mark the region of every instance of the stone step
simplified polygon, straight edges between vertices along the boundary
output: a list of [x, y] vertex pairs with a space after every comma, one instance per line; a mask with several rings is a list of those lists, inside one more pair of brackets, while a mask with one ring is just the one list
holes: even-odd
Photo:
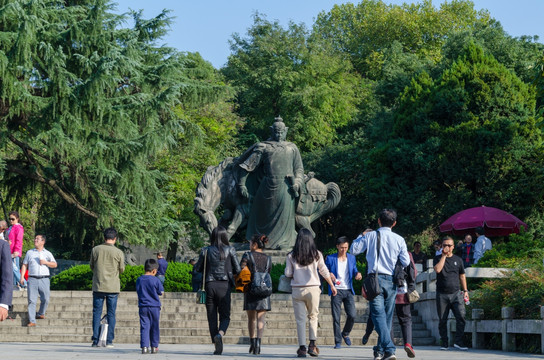
[[[46, 320], [38, 320], [37, 327], [31, 328], [24, 326], [28, 321], [26, 292], [14, 292], [14, 310], [15, 320], [0, 322], [0, 337], [5, 341], [84, 342], [90, 342], [92, 330], [92, 291], [52, 291]], [[162, 299], [163, 307], [161, 313], [161, 343], [170, 343], [205, 344], [210, 342], [205, 306], [195, 303], [195, 293], [166, 293]], [[297, 345], [296, 328], [290, 294], [272, 294], [272, 311], [267, 313], [264, 344], [282, 344]], [[135, 292], [123, 292], [119, 295], [115, 343], [137, 343], [139, 339], [139, 326], [137, 296]], [[224, 343], [237, 344], [248, 343], [247, 332], [247, 316], [243, 310], [243, 294], [236, 293], [232, 295], [232, 306], [231, 323]], [[321, 295], [318, 337], [321, 345], [334, 345], [330, 299], [327, 294]], [[358, 345], [366, 327], [366, 321], [368, 317], [368, 302], [359, 295], [355, 298], [358, 320], [351, 335], [353, 343]], [[413, 329], [414, 345], [435, 344], [434, 339], [421, 321], [421, 316], [413, 315]], [[402, 337], [395, 317], [395, 331], [396, 341], [402, 343]], [[378, 340], [375, 331], [367, 344], [372, 345]], [[342, 313], [342, 325], [346, 318]]]

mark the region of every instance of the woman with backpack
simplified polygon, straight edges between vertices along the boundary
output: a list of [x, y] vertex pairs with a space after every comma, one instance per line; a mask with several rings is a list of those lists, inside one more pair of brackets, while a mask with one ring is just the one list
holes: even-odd
[[201, 251], [198, 261], [194, 266], [194, 270], [205, 274], [206, 306], [207, 316], [210, 334], [215, 347], [214, 355], [221, 355], [223, 350], [223, 337], [227, 330], [230, 323], [231, 301], [231, 290], [234, 285], [234, 276], [240, 272], [240, 267], [234, 247], [230, 246], [226, 229], [221, 226], [217, 226], [212, 232], [210, 236], [210, 245]]
[[[318, 251], [315, 245], [314, 238], [310, 230], [306, 229], [301, 229], [298, 233], [295, 244], [292, 251], [287, 255], [285, 272], [285, 276], [292, 278], [291, 283], [293, 308], [296, 321], [299, 348], [297, 351], [297, 357], [306, 357], [307, 353], [313, 356], [318, 356], [319, 350], [316, 345], [318, 324], [319, 305], [321, 292], [319, 274], [323, 277], [328, 284], [331, 290], [332, 296], [337, 296], [337, 291], [331, 279], [330, 274], [325, 264], [322, 253]], [[308, 351], [306, 348], [306, 319], [309, 319], [309, 341]]]
[[244, 289], [244, 310], [247, 311], [248, 321], [248, 326], [250, 341], [249, 353], [260, 354], [261, 346], [261, 341], [264, 331], [266, 312], [271, 310], [271, 306], [270, 295], [266, 296], [259, 296], [251, 292], [251, 286], [255, 281], [257, 273], [264, 274], [270, 274], [271, 268], [271, 257], [263, 253], [265, 247], [269, 240], [266, 235], [255, 234], [249, 242], [250, 250], [244, 254], [241, 261], [241, 269], [247, 266], [251, 274], [251, 279]]

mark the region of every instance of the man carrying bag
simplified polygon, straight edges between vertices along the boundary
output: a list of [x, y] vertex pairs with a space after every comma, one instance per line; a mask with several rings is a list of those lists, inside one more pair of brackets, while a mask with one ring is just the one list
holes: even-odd
[[409, 266], [410, 260], [405, 241], [401, 236], [392, 232], [392, 228], [396, 225], [397, 211], [390, 209], [385, 209], [380, 212], [378, 222], [380, 228], [376, 231], [366, 230], [353, 241], [350, 251], [354, 256], [367, 251], [366, 257], [368, 264], [368, 274], [375, 274], [381, 290], [380, 294], [370, 301], [370, 314], [379, 336], [379, 342], [374, 348], [374, 360], [396, 360], [395, 352], [396, 348], [390, 335], [396, 295], [396, 285], [393, 280], [394, 270], [398, 259], [403, 266]]

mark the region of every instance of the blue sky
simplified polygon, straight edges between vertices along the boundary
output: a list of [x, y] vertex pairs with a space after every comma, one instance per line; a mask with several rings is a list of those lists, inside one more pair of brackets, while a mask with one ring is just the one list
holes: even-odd
[[[218, 69], [225, 64], [230, 53], [229, 42], [235, 32], [244, 35], [253, 22], [253, 14], [257, 11], [271, 21], [278, 20], [284, 28], [289, 22], [304, 23], [310, 28], [319, 12], [329, 10], [336, 4], [346, 3], [351, 1], [315, 0], [156, 0], [113, 0], [117, 4], [117, 11], [121, 13], [131, 9], [144, 11], [144, 17], [149, 18], [155, 16], [164, 9], [172, 10], [171, 16], [175, 17], [170, 33], [164, 38], [164, 43], [181, 51], [199, 52], [205, 60], [209, 61]], [[544, 0], [473, 0], [476, 9], [486, 9], [490, 11], [491, 16], [500, 21], [507, 33], [513, 36], [530, 35], [539, 35], [539, 42], [544, 42], [544, 29], [541, 18], [544, 13]], [[386, 3], [400, 4], [413, 1], [385, 0]], [[438, 7], [442, 1], [436, 0], [432, 2]]]

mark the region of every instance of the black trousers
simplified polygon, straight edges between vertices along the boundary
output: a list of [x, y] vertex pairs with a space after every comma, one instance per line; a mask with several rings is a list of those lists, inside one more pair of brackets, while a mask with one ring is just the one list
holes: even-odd
[[[412, 327], [411, 308], [410, 304], [395, 304], [395, 309], [401, 330], [403, 338], [404, 344], [408, 343], [412, 345]], [[370, 315], [367, 320], [367, 324], [365, 332], [365, 336], [369, 337], [374, 329], [374, 325]], [[394, 339], [393, 326], [391, 326], [391, 339]]]
[[439, 332], [441, 339], [442, 345], [449, 345], [448, 340], [447, 322], [450, 310], [452, 310], [456, 320], [455, 344], [462, 346], [464, 346], [464, 339], [463, 341], [465, 325], [465, 307], [462, 292], [458, 291], [458, 292], [451, 294], [436, 293], [436, 303], [439, 320]]
[[[207, 317], [212, 344], [215, 336], [221, 331], [226, 332], [230, 323], [231, 301], [231, 287], [229, 281], [212, 281], [210, 282], [206, 282], [205, 286], [206, 292], [206, 303]], [[218, 314], [219, 316], [219, 327], [218, 324]]]

